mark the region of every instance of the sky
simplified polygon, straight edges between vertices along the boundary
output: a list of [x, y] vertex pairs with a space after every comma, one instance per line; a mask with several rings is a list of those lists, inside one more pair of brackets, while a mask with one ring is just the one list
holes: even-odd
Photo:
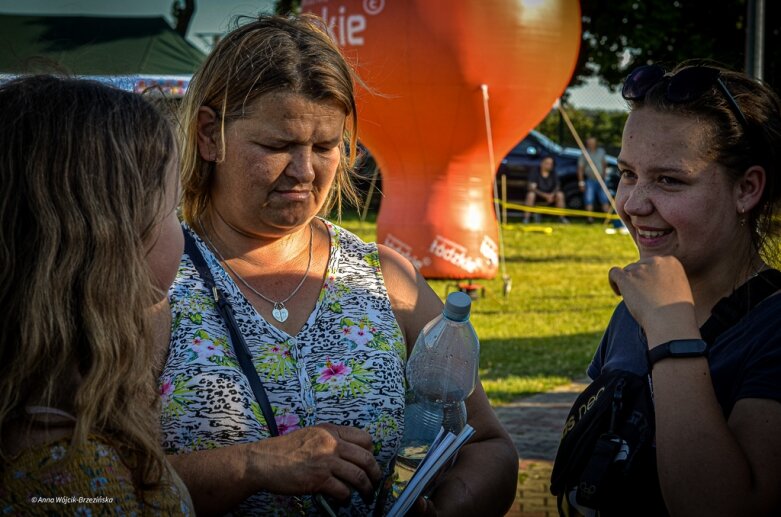
[[[46, 14], [124, 16], [163, 16], [172, 24], [174, 22], [170, 11], [174, 0], [5, 0], [0, 0], [0, 13], [11, 14]], [[196, 0], [196, 11], [190, 26], [188, 37], [193, 44], [206, 51], [210, 34], [226, 32], [234, 16], [272, 12], [274, 0]], [[590, 79], [584, 86], [570, 90], [569, 104], [578, 108], [591, 109], [627, 110], [626, 104], [618, 93], [610, 93], [606, 88], [599, 85], [596, 79]]]
[[618, 111], [628, 111], [628, 107], [626, 102], [621, 96], [619, 92], [612, 92], [606, 87], [599, 84], [598, 78], [591, 77], [587, 79], [584, 85], [580, 87], [570, 89], [569, 94], [568, 103], [573, 106], [585, 109], [594, 109]]

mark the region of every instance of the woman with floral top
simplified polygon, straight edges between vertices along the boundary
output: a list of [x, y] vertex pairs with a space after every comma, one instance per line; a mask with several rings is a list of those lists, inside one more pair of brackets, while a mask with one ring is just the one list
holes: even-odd
[[192, 515], [192, 504], [185, 487], [165, 460], [159, 441], [159, 414], [152, 363], [157, 355], [148, 319], [166, 298], [165, 294], [174, 278], [182, 250], [182, 236], [176, 213], [178, 190], [175, 136], [167, 120], [140, 96], [93, 82], [34, 75], [0, 85], [0, 103], [4, 119], [0, 131], [0, 298], [5, 317], [0, 329], [0, 515]]
[[[173, 318], [169, 354], [161, 380], [164, 444], [171, 460], [191, 490], [198, 511], [286, 515], [317, 512], [312, 493], [340, 502], [339, 513], [365, 516], [374, 510], [373, 495], [396, 453], [403, 428], [405, 358], [423, 325], [442, 311], [442, 303], [409, 262], [387, 247], [363, 243], [353, 234], [319, 217], [354, 195], [347, 172], [354, 158], [345, 149], [356, 150], [356, 116], [353, 73], [317, 18], [304, 16], [297, 18], [262, 17], [227, 34], [193, 78], [184, 102], [183, 183], [185, 229], [208, 267], [219, 293], [229, 304], [269, 398], [279, 435], [271, 438], [268, 424], [231, 347], [228, 328], [189, 253], [184, 255], [170, 297]], [[478, 431], [428, 500], [420, 499], [415, 510], [421, 514], [502, 514], [513, 500], [518, 463], [514, 446], [493, 413], [481, 386], [467, 402], [469, 423]]]

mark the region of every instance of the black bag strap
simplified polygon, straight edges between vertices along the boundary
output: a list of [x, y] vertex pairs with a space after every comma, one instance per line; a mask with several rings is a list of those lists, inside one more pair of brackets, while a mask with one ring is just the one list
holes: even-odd
[[229, 331], [231, 344], [244, 374], [248, 380], [266, 422], [271, 436], [278, 436], [279, 432], [272, 409], [262, 382], [252, 363], [251, 355], [249, 349], [234, 317], [232, 308], [227, 298], [218, 288], [202, 254], [189, 231], [184, 230], [185, 242], [185, 253], [189, 256], [206, 287], [212, 294], [218, 309]]
[[603, 482], [609, 472], [609, 468], [621, 448], [622, 441], [620, 437], [611, 433], [603, 433], [596, 442], [591, 456], [582, 473], [576, 492], [576, 500], [578, 504], [591, 508], [597, 508], [602, 494], [600, 490], [603, 486]]
[[[201, 252], [190, 232], [183, 228], [185, 239], [185, 252], [191, 259], [195, 268], [201, 277], [207, 289], [211, 292], [220, 313], [229, 331], [231, 343], [240, 365], [245, 376], [248, 380], [268, 427], [271, 436], [280, 436], [274, 415], [263, 384], [252, 363], [251, 356], [249, 349], [234, 317], [232, 309], [227, 297], [218, 288]], [[327, 517], [337, 517], [335, 513], [326, 499], [320, 494], [313, 494], [312, 499], [320, 514]], [[296, 497], [297, 504], [301, 505], [300, 498]]]
[[625, 378], [620, 378], [613, 389], [611, 404], [611, 413], [608, 430], [600, 435], [589, 460], [586, 464], [581, 474], [580, 481], [576, 488], [576, 500], [578, 504], [588, 507], [598, 508], [602, 494], [603, 482], [608, 474], [610, 465], [614, 462], [617, 454], [621, 450], [623, 439], [616, 434], [617, 417], [624, 405], [624, 387], [626, 382]]
[[759, 273], [739, 287], [729, 296], [721, 299], [714, 307], [709, 318], [700, 329], [703, 338], [710, 346], [714, 343], [718, 336], [734, 325], [761, 302], [781, 288], [781, 271], [774, 269], [769, 269]]

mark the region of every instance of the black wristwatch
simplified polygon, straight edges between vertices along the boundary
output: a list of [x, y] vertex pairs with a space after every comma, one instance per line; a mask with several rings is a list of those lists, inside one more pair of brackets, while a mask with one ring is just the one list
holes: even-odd
[[701, 339], [681, 339], [666, 342], [653, 348], [648, 351], [648, 361], [650, 366], [663, 359], [668, 358], [682, 358], [701, 357], [707, 355], [707, 343]]

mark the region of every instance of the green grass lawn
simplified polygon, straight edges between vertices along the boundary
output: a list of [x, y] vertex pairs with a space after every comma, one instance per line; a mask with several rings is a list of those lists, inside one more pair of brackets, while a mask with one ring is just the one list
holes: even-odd
[[[512, 278], [512, 288], [507, 298], [503, 297], [501, 272], [495, 279], [478, 281], [486, 288], [486, 296], [473, 303], [472, 320], [481, 342], [480, 376], [492, 404], [497, 405], [585, 377], [585, 371], [619, 298], [611, 292], [607, 279], [608, 269], [614, 265], [624, 265], [636, 259], [636, 250], [629, 236], [621, 235], [606, 235], [601, 224], [588, 225], [576, 223], [571, 225], [545, 224], [553, 229], [551, 234], [529, 231], [525, 224], [511, 223], [503, 229], [507, 273]], [[374, 223], [347, 217], [340, 223], [366, 240], [375, 240], [376, 230]], [[448, 289], [453, 290], [453, 281], [432, 280], [428, 283], [443, 299]]]

